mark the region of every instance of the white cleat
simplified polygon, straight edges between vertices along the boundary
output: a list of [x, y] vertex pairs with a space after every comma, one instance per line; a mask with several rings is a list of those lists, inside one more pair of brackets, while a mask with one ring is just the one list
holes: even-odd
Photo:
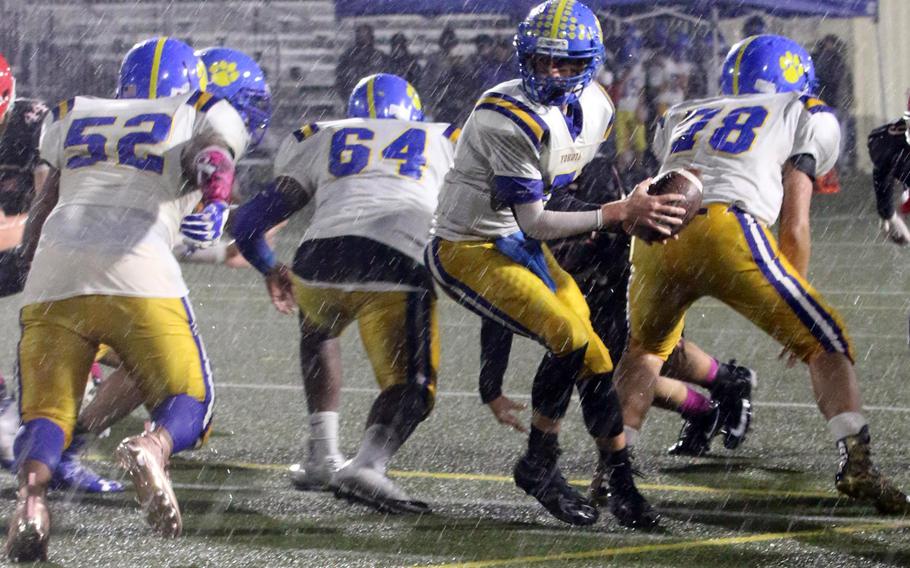
[[319, 459], [309, 459], [304, 463], [293, 464], [290, 468], [290, 475], [292, 483], [297, 490], [310, 491], [329, 491], [329, 483], [333, 474], [341, 468], [345, 460], [341, 454], [328, 454]]
[[131, 477], [140, 506], [153, 530], [162, 536], [170, 538], [177, 538], [182, 533], [182, 519], [178, 503], [172, 488], [166, 464], [161, 458], [162, 452], [159, 444], [149, 431], [139, 435], [124, 439], [118, 446], [115, 453], [118, 463]]
[[424, 514], [432, 512], [429, 505], [421, 501], [413, 500], [399, 487], [381, 471], [367, 467], [358, 466], [349, 461], [332, 476], [329, 487], [334, 493], [336, 497], [355, 503], [367, 505], [381, 512], [397, 514], [404, 513]]

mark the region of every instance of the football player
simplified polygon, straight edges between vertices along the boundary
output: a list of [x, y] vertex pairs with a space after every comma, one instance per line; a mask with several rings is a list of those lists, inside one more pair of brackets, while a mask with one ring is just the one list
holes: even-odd
[[177, 537], [183, 528], [180, 511], [167, 471], [169, 456], [203, 442], [211, 422], [214, 398], [211, 370], [176, 259], [171, 252], [178, 237], [181, 219], [200, 202], [213, 217], [223, 213], [211, 232], [222, 228], [234, 175], [234, 161], [244, 153], [249, 137], [242, 118], [227, 101], [202, 92], [205, 70], [189, 46], [172, 38], [160, 37], [138, 44], [124, 57], [115, 100], [78, 97], [60, 103], [47, 118], [41, 143], [41, 157], [52, 168], [43, 192], [31, 210], [24, 238], [24, 259], [31, 264], [21, 316], [22, 335], [19, 347], [22, 426], [16, 441], [16, 458], [19, 465], [19, 492], [7, 539], [7, 556], [16, 562], [46, 558], [50, 526], [46, 490], [63, 449], [69, 445], [89, 370], [100, 344], [112, 347], [137, 380], [155, 423], [144, 433], [124, 439], [116, 449], [117, 462], [129, 473], [147, 522], [162, 536]]
[[[654, 147], [662, 163], [661, 173], [674, 168], [691, 168], [702, 172], [704, 210], [674, 239], [661, 246], [648, 246], [634, 238], [630, 287], [630, 343], [618, 366], [617, 383], [622, 399], [627, 438], [634, 443], [652, 401], [654, 379], [680, 337], [687, 309], [695, 300], [708, 295], [723, 301], [781, 343], [791, 356], [808, 364], [815, 397], [841, 457], [835, 480], [836, 489], [850, 497], [872, 501], [882, 513], [906, 513], [910, 508], [907, 497], [872, 465], [869, 428], [862, 413], [852, 344], [839, 315], [806, 279], [810, 253], [809, 211], [813, 178], [831, 170], [836, 161], [840, 136], [838, 123], [830, 107], [808, 93], [815, 79], [810, 56], [801, 46], [784, 36], [762, 35], [747, 38], [731, 48], [722, 68], [721, 97], [686, 102], [670, 109], [656, 130]], [[768, 229], [780, 218], [780, 247]]]
[[[7, 60], [0, 54], [0, 297], [20, 292], [24, 284], [25, 276], [18, 246], [21, 242], [28, 211], [36, 190], [41, 188], [48, 174], [48, 167], [39, 162], [38, 153], [41, 125], [48, 110], [43, 101], [27, 99], [15, 99], [15, 79]], [[4, 379], [0, 374], [0, 466], [7, 470], [13, 466], [13, 442], [19, 423], [14, 397], [9, 393]]]
[[[259, 145], [267, 129], [271, 118], [271, 94], [263, 71], [255, 61], [243, 52], [226, 48], [214, 47], [195, 52], [205, 66], [209, 80], [206, 86], [206, 93], [227, 100], [243, 118], [250, 136], [249, 151]], [[99, 359], [103, 364], [118, 369], [99, 386], [94, 399], [81, 411], [75, 430], [75, 436], [98, 435], [140, 406], [145, 399], [134, 379], [129, 376], [116, 353], [107, 350]], [[176, 244], [173, 252], [180, 262], [223, 264], [232, 267], [247, 267], [235, 245], [224, 239], [219, 240], [217, 227], [220, 211], [216, 209], [189, 214], [180, 222], [183, 241]]]
[[[748, 433], [752, 415], [751, 391], [758, 378], [753, 370], [730, 363], [721, 363], [690, 342], [681, 339], [664, 368], [655, 393], [655, 406], [679, 413], [684, 421], [677, 440], [667, 451], [672, 455], [700, 456], [709, 452], [713, 436], [723, 433], [725, 448], [737, 449]], [[575, 279], [591, 308], [591, 326], [612, 353], [623, 353], [628, 337], [627, 312], [627, 292], [630, 269], [629, 254], [630, 236], [624, 233], [601, 232], [549, 243], [555, 258]], [[525, 407], [502, 394], [503, 377], [507, 368], [513, 333], [493, 320], [484, 318], [481, 329], [481, 366], [479, 381], [481, 399], [490, 409], [497, 421], [523, 432], [527, 429], [515, 413]], [[546, 207], [555, 210], [598, 207], [584, 203], [615, 201], [624, 197], [618, 174], [612, 167], [603, 172], [599, 162], [588, 166], [576, 183], [551, 195]], [[687, 382], [708, 389], [711, 397], [706, 397], [698, 389], [663, 376], [680, 377]], [[595, 488], [594, 495], [603, 494], [602, 488]], [[565, 199], [569, 194], [576, 199]]]
[[619, 231], [624, 221], [651, 227], [668, 236], [684, 210], [672, 204], [680, 195], [648, 196], [649, 179], [639, 185], [627, 199], [585, 211], [564, 212], [543, 210], [547, 193], [571, 183], [597, 151], [611, 128], [615, 110], [608, 94], [592, 80], [605, 55], [599, 21], [587, 6], [574, 0], [549, 0], [533, 8], [514, 36], [522, 79], [501, 83], [483, 94], [466, 123], [456, 153], [454, 167], [446, 177], [436, 215], [437, 227], [426, 254], [428, 267], [446, 292], [467, 308], [547, 347], [531, 388], [533, 413], [527, 452], [514, 466], [515, 484], [538, 500], [553, 516], [571, 524], [588, 525], [598, 520], [597, 508], [567, 483], [559, 468], [558, 432], [574, 387], [579, 389], [584, 420], [609, 471], [610, 509], [622, 525], [648, 527], [658, 523], [658, 517], [636, 488], [622, 429], [620, 403], [612, 386], [613, 364], [608, 350], [591, 327], [589, 307], [574, 280], [558, 264], [543, 241], [588, 233], [601, 229]]
[[[340, 382], [339, 335], [356, 321], [381, 392], [371, 407], [362, 443], [356, 456], [331, 475], [328, 486], [337, 496], [389, 512], [428, 512], [428, 504], [412, 499], [386, 476], [387, 464], [434, 407], [439, 350], [433, 281], [422, 261], [443, 176], [451, 167], [457, 129], [449, 124], [424, 122], [420, 99], [411, 85], [396, 75], [378, 74], [362, 78], [349, 97], [348, 119], [306, 125], [283, 140], [275, 159], [275, 184], [237, 209], [232, 230], [244, 257], [265, 275], [268, 291], [276, 308], [286, 314], [300, 307], [300, 356], [310, 413], [324, 415], [337, 409], [337, 401], [317, 401], [314, 396], [336, 391]], [[290, 269], [278, 261], [262, 237], [264, 231], [293, 214], [314, 199], [315, 213]]]
[[908, 101], [908, 109], [901, 118], [896, 121], [883, 125], [873, 130], [868, 137], [868, 148], [873, 167], [873, 186], [882, 234], [888, 240], [901, 246], [910, 245], [910, 231], [902, 217], [910, 212], [910, 199], [905, 199], [898, 212], [895, 208], [893, 193], [894, 182], [898, 181], [905, 192], [910, 181], [910, 131], [907, 126], [910, 122], [910, 101]]
[[[42, 188], [49, 171], [48, 166], [39, 160], [39, 143], [42, 123], [48, 110], [41, 100], [15, 99], [15, 80], [5, 59], [0, 54], [0, 210], [0, 297], [20, 292], [25, 282], [25, 267], [21, 259], [19, 247], [29, 208], [37, 191]], [[94, 493], [117, 492], [124, 490], [121, 483], [103, 478], [83, 464], [80, 459], [80, 452], [86, 441], [80, 438], [75, 440], [64, 452], [55, 471], [50, 485], [54, 489]], [[19, 416], [14, 397], [7, 391], [5, 383], [0, 375], [0, 467], [10, 469], [13, 465], [13, 444], [19, 425]]]

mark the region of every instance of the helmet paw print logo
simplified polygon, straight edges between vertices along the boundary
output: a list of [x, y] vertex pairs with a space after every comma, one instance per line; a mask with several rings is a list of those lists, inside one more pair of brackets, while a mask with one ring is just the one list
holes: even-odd
[[209, 67], [209, 79], [215, 84], [221, 87], [229, 85], [238, 79], [240, 75], [237, 69], [237, 63], [222, 60], [214, 63]]
[[796, 83], [802, 78], [806, 71], [804, 66], [801, 61], [799, 56], [788, 51], [780, 58], [779, 62], [782, 70], [784, 79], [791, 84]]

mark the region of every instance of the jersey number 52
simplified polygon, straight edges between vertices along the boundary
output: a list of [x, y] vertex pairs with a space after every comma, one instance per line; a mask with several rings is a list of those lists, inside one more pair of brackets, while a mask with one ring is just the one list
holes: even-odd
[[[751, 106], [747, 107], [738, 107], [731, 110], [724, 116], [721, 125], [714, 130], [709, 140], [710, 147], [719, 152], [730, 154], [740, 154], [750, 150], [755, 139], [757, 129], [763, 125], [768, 115], [768, 110], [760, 106]], [[689, 112], [685, 118], [675, 127], [670, 154], [688, 151], [694, 147], [699, 135], [708, 125], [723, 109], [713, 108], [699, 108]]]
[[[166, 140], [171, 128], [172, 118], [169, 114], [155, 113], [139, 114], [122, 123], [122, 128], [131, 130], [119, 135], [119, 138], [109, 140], [109, 136], [99, 132], [90, 130], [114, 125], [117, 121], [117, 117], [105, 116], [74, 119], [65, 137], [64, 148], [69, 157], [66, 162], [66, 168], [75, 169], [90, 166], [102, 161], [110, 161], [108, 154], [109, 141], [116, 152], [116, 163], [141, 170], [162, 174], [164, 167], [164, 158], [151, 152], [146, 152], [141, 155], [137, 153], [137, 146], [155, 145]], [[78, 148], [73, 151], [68, 151], [72, 148]]]

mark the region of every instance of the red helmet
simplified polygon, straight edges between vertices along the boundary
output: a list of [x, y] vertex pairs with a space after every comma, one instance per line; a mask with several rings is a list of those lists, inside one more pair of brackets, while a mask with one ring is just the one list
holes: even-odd
[[0, 121], [2, 121], [13, 102], [15, 95], [15, 80], [12, 74], [11, 68], [5, 58], [0, 53]]

